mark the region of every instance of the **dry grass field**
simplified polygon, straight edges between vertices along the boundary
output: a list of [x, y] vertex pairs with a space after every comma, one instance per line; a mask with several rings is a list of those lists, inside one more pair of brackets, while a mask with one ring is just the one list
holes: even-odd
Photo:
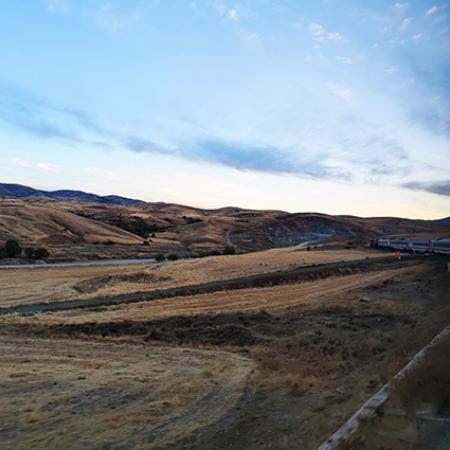
[[123, 342], [85, 342], [72, 340], [24, 339], [2, 337], [0, 345], [0, 448], [5, 449], [41, 449], [52, 450], [84, 448], [138, 449], [159, 448], [175, 444], [213, 426], [239, 402], [254, 364], [247, 358], [218, 351], [206, 351], [160, 347], [149, 347]]
[[[0, 364], [0, 440], [7, 450], [26, 448], [49, 449], [66, 448], [151, 449], [315, 449], [437, 333], [447, 325], [450, 314], [449, 279], [444, 259], [423, 258], [402, 261], [395, 266], [377, 262], [364, 271], [325, 275], [322, 279], [232, 290], [124, 304], [32, 314], [0, 314], [1, 353]], [[63, 298], [68, 295], [96, 296], [100, 293], [189, 284], [294, 268], [298, 266], [364, 258], [380, 254], [360, 251], [301, 251], [293, 248], [236, 256], [224, 256], [139, 267], [16, 270], [2, 272], [2, 292], [12, 291], [17, 296], [1, 302], [38, 302], [50, 286]], [[11, 274], [18, 277], [24, 291], [35, 293], [21, 299], [13, 286]], [[155, 274], [161, 279], [148, 278], [142, 283], [139, 277]]]
[[37, 267], [31, 270], [17, 269], [0, 270], [0, 306], [5, 306], [41, 302], [50, 302], [72, 298], [88, 298], [101, 295], [110, 295], [208, 282], [295, 268], [309, 265], [385, 256], [383, 253], [365, 250], [310, 251], [288, 248], [230, 256], [217, 256], [191, 260], [183, 260], [158, 264], [123, 266], [51, 268]]

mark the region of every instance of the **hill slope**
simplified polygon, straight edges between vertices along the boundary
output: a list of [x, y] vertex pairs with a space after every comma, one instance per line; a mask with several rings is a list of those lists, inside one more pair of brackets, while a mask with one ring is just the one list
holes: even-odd
[[446, 217], [448, 218], [444, 218], [436, 220], [434, 222], [439, 224], [446, 225], [450, 225], [450, 217]]
[[352, 216], [334, 216], [316, 213], [300, 213], [292, 214], [280, 211], [266, 210], [248, 210], [232, 207], [209, 210], [174, 204], [160, 203], [148, 203], [112, 196], [102, 197], [77, 191], [54, 191], [51, 198], [43, 191], [39, 191], [23, 186], [2, 184], [0, 188], [6, 197], [0, 198], [0, 242], [13, 237], [30, 244], [63, 245], [80, 245], [110, 242], [123, 245], [142, 245], [144, 239], [149, 240], [145, 251], [190, 251], [202, 249], [221, 249], [230, 245], [241, 251], [251, 251], [309, 243], [332, 241], [344, 243], [349, 241], [366, 243], [369, 239], [384, 235], [422, 235], [439, 237], [450, 236], [450, 226], [432, 221], [414, 220], [391, 217], [364, 218]]
[[121, 244], [142, 244], [142, 238], [117, 227], [82, 217], [67, 211], [58, 204], [33, 203], [22, 199], [1, 199], [0, 204], [0, 242], [9, 239], [14, 238], [25, 244], [44, 244], [48, 245], [105, 242], [112, 241]]
[[92, 201], [107, 204], [115, 204], [130, 205], [143, 204], [146, 203], [142, 201], [113, 195], [103, 196], [98, 195], [75, 190], [65, 190], [49, 191], [39, 190], [18, 184], [14, 184], [0, 183], [0, 195], [10, 196], [22, 198], [33, 197], [37, 196], [42, 197], [65, 200]]

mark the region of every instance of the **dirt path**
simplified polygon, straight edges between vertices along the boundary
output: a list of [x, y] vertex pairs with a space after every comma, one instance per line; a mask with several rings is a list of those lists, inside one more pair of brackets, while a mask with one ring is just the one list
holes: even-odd
[[232, 242], [231, 236], [232, 230], [227, 230], [225, 234], [225, 239], [228, 246], [233, 247], [234, 245], [233, 240]]

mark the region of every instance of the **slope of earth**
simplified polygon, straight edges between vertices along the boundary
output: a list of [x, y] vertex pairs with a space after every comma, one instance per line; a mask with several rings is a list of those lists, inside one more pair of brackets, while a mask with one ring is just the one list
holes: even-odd
[[57, 202], [41, 204], [19, 199], [0, 199], [0, 242], [9, 239], [16, 239], [25, 245], [30, 244], [43, 244], [47, 245], [65, 243], [90, 243], [98, 241], [104, 242], [109, 240], [123, 244], [142, 244], [142, 239], [137, 236], [122, 229], [75, 215], [61, 208]]
[[16, 268], [16, 269], [0, 270], [0, 306], [8, 306], [41, 302], [51, 302], [73, 298], [90, 298], [103, 295], [112, 295], [187, 285], [191, 285], [277, 271], [285, 271], [310, 265], [371, 258], [384, 257], [384, 253], [366, 250], [313, 250], [309, 251], [289, 248], [229, 256], [213, 256], [199, 259], [143, 265], [122, 266], [53, 268], [39, 267], [31, 269]]
[[35, 448], [53, 450], [65, 448], [76, 449], [106, 448], [113, 449], [150, 449], [181, 445], [185, 439], [200, 436], [203, 430], [211, 431], [241, 399], [254, 364], [247, 358], [223, 352], [180, 349], [164, 347], [146, 347], [130, 343], [89, 342], [73, 340], [20, 339], [3, 335], [0, 346], [0, 440], [2, 448], [15, 450]]

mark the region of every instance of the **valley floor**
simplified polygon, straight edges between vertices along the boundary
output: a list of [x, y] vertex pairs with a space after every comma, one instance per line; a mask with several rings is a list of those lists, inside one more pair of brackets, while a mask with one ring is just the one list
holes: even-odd
[[[0, 440], [7, 449], [35, 448], [42, 449], [151, 449], [315, 449], [435, 335], [448, 324], [450, 315], [449, 280], [444, 260], [421, 258], [388, 264], [381, 260], [362, 271], [324, 272], [322, 278], [259, 287], [251, 286], [230, 290], [108, 306], [31, 314], [0, 314]], [[213, 257], [154, 266], [124, 268], [34, 269], [29, 273], [17, 272], [19, 286], [0, 271], [1, 306], [57, 301], [72, 296], [95, 296], [151, 286], [162, 288], [293, 269], [299, 266], [365, 259], [381, 254], [361, 251], [335, 252], [282, 249], [248, 255]]]

